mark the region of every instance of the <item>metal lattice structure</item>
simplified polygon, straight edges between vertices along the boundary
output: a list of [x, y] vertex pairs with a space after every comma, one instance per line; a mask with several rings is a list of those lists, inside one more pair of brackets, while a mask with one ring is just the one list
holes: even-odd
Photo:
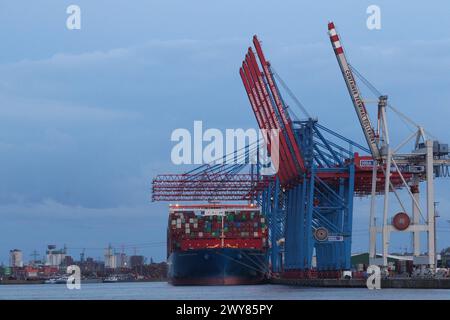
[[268, 184], [270, 180], [269, 178], [262, 179], [258, 174], [244, 173], [227, 173], [203, 172], [199, 174], [167, 174], [159, 175], [152, 181], [152, 201], [243, 201], [241, 200], [251, 201], [255, 199], [258, 195]]

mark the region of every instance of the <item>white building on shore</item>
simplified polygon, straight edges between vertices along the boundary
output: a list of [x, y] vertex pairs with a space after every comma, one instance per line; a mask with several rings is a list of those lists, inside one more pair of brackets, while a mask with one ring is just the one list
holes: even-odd
[[12, 249], [14, 250], [10, 250], [10, 267], [23, 267], [23, 254], [21, 250], [17, 249]]

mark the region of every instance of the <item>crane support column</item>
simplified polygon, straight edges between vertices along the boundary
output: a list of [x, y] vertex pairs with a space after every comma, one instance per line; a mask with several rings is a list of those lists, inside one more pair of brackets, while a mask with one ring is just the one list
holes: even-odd
[[[419, 182], [415, 181], [411, 187], [410, 189], [413, 196], [412, 205], [413, 226], [414, 225], [419, 225], [420, 223], [420, 212], [418, 207], [417, 204], [420, 203]], [[418, 231], [414, 231], [413, 234], [413, 255], [416, 257], [420, 256], [420, 232]]]
[[370, 236], [369, 245], [369, 260], [376, 259], [376, 243], [377, 237], [376, 214], [375, 209], [376, 211], [376, 191], [377, 175], [377, 171], [378, 165], [376, 159], [373, 162], [372, 176], [371, 195], [371, 199], [369, 229]]
[[385, 183], [384, 198], [383, 221], [382, 237], [383, 247], [383, 266], [387, 266], [388, 263], [387, 260], [390, 237], [388, 219], [389, 192], [390, 186], [391, 164], [391, 150], [389, 149], [389, 145], [387, 145], [388, 150], [387, 151], [387, 156], [385, 172]]
[[426, 140], [425, 144], [426, 146], [426, 173], [427, 195], [427, 223], [428, 229], [427, 233], [428, 237], [428, 263], [431, 269], [434, 269], [435, 265], [435, 256], [436, 252], [435, 243], [435, 225], [434, 192], [434, 173], [433, 166], [434, 162], [433, 155], [433, 140]]

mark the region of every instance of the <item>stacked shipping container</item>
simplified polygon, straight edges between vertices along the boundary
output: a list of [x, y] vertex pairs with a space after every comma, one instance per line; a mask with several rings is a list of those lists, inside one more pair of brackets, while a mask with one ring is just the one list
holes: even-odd
[[192, 249], [219, 248], [235, 248], [258, 249], [265, 249], [267, 245], [267, 231], [266, 220], [258, 208], [250, 206], [242, 208], [216, 211], [214, 209], [194, 210], [184, 207], [173, 206], [170, 211], [169, 218], [168, 243], [168, 254], [174, 251], [184, 251]]

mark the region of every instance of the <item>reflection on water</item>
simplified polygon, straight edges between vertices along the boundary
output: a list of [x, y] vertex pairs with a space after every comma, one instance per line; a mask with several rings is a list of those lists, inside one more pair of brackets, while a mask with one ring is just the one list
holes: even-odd
[[163, 282], [149, 282], [145, 283], [104, 283], [82, 284], [81, 290], [68, 290], [65, 285], [50, 284], [44, 285], [0, 285], [0, 299], [122, 299], [178, 299], [182, 300], [229, 299], [243, 300], [248, 299], [252, 300], [257, 299], [345, 299], [353, 300], [358, 299], [408, 299], [450, 299], [450, 290], [440, 289], [392, 289], [370, 290], [362, 288], [307, 288], [277, 285], [264, 285], [242, 286], [175, 287]]

